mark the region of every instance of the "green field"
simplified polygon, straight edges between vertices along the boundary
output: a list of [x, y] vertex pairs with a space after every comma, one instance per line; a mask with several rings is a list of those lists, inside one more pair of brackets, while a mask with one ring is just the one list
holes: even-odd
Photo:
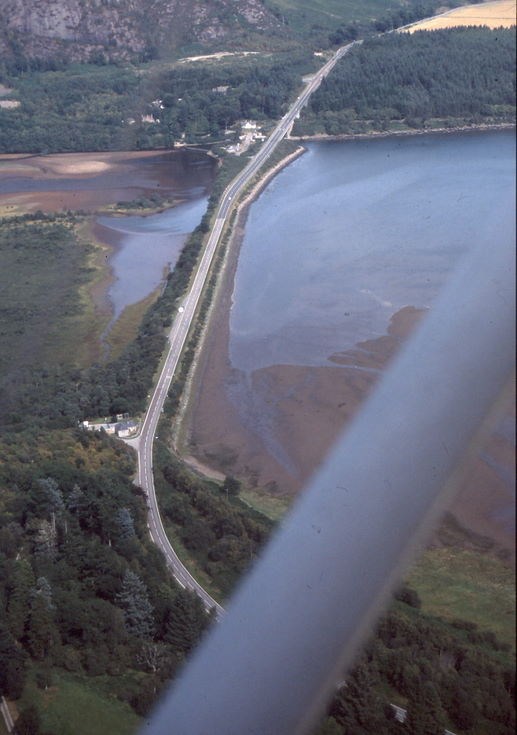
[[314, 26], [319, 26], [332, 29], [340, 24], [355, 21], [367, 21], [380, 16], [392, 8], [399, 8], [402, 4], [397, 0], [268, 0], [266, 4], [276, 12], [281, 13], [294, 30], [301, 32], [308, 30]]
[[287, 512], [289, 505], [288, 500], [282, 497], [278, 497], [264, 493], [260, 493], [250, 489], [241, 490], [240, 497], [244, 503], [273, 521], [279, 521]]
[[408, 584], [417, 591], [421, 599], [423, 611], [448, 620], [458, 619], [474, 623], [482, 630], [491, 631], [501, 641], [508, 644], [515, 650], [515, 623], [516, 617], [514, 571], [497, 559], [475, 551], [445, 548], [435, 548], [425, 552], [410, 574]]
[[56, 675], [52, 686], [43, 691], [30, 682], [27, 686], [19, 706], [20, 711], [26, 705], [35, 705], [42, 716], [42, 732], [51, 732], [55, 735], [129, 735], [135, 732], [141, 720], [129, 706], [104, 693], [92, 683], [77, 679], [71, 675]]

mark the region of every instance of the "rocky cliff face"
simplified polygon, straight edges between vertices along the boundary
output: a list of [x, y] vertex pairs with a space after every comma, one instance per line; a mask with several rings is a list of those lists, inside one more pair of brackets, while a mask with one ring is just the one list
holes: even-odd
[[236, 38], [249, 31], [270, 32], [278, 27], [278, 21], [264, 6], [262, 0], [0, 0], [0, 54], [7, 58], [24, 57], [30, 59], [64, 58], [68, 61], [85, 61], [103, 56], [107, 59], [138, 57], [143, 58], [169, 52], [186, 43], [198, 42], [205, 44]]

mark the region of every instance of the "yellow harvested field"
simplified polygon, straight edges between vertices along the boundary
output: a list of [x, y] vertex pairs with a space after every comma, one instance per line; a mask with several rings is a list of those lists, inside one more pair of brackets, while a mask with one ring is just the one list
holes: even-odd
[[491, 2], [459, 7], [437, 16], [414, 24], [403, 30], [413, 32], [419, 30], [433, 30], [461, 26], [487, 26], [491, 28], [510, 27], [516, 24], [517, 0], [495, 0]]

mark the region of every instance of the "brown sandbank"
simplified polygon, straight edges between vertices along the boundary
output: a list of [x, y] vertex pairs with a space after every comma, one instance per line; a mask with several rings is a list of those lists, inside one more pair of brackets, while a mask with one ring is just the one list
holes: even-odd
[[[253, 371], [248, 379], [259, 398], [262, 414], [247, 413], [228, 396], [236, 393], [243, 380], [242, 374], [233, 368], [229, 359], [229, 317], [238, 252], [244, 231], [246, 212], [245, 207], [239, 217], [233, 241], [198, 361], [183, 425], [186, 437], [184, 450], [204, 473], [235, 474], [252, 488], [278, 495], [293, 496], [300, 491], [326, 455], [336, 439], [358, 410], [391, 359], [422, 317], [424, 310], [408, 305], [393, 315], [386, 335], [360, 343], [352, 349], [330, 355], [328, 366], [276, 365]], [[500, 423], [468, 467], [450, 509], [461, 525], [474, 532], [489, 537], [513, 554], [514, 548], [513, 506], [514, 444], [501, 426], [512, 424], [513, 406], [508, 404]], [[267, 434], [281, 450], [280, 454], [272, 450]]]
[[[206, 340], [198, 371], [194, 392], [189, 413], [189, 450], [202, 466], [208, 466], [223, 474], [235, 474], [251, 487], [275, 494], [294, 495], [301, 490], [347, 424], [352, 420], [387, 365], [421, 318], [423, 310], [408, 306], [393, 315], [387, 335], [358, 344], [356, 348], [331, 356], [336, 366], [275, 365], [254, 371], [250, 377], [252, 390], [259, 397], [254, 406], [261, 406], [264, 413], [246, 416], [228, 396], [243, 378], [230, 364], [228, 356], [228, 315], [229, 293], [223, 295]], [[450, 509], [463, 527], [491, 538], [506, 549], [513, 550], [512, 500], [514, 449], [510, 438], [501, 431], [503, 420], [469, 464]], [[287, 465], [268, 447], [260, 429], [263, 424], [276, 445], [280, 446], [288, 459]]]
[[158, 191], [163, 195], [178, 195], [173, 173], [167, 166], [168, 157], [178, 156], [178, 152], [166, 151], [141, 151], [137, 152], [108, 152], [53, 154], [44, 156], [11, 154], [0, 156], [0, 180], [4, 183], [0, 190], [0, 208], [14, 213], [40, 210], [47, 212], [70, 210], [92, 212], [111, 204], [130, 201], [149, 193]]
[[236, 473], [253, 486], [292, 495], [300, 490], [314, 470], [319, 465], [346, 423], [352, 418], [372, 388], [378, 376], [422, 314], [422, 310], [406, 307], [393, 315], [387, 336], [358, 344], [356, 348], [331, 356], [336, 366], [277, 365], [265, 367], [253, 372], [250, 377], [252, 389], [259, 397], [259, 405], [272, 408], [269, 416], [250, 416], [250, 423], [267, 421], [276, 443], [283, 448], [290, 461], [289, 469], [269, 452], [259, 432], [243, 424], [242, 414], [228, 397], [228, 393], [243, 377], [230, 366], [228, 355], [228, 312], [223, 302], [228, 303], [228, 293], [224, 293], [206, 340], [197, 378], [202, 384], [202, 390], [196, 392], [191, 413], [190, 438], [192, 453], [202, 462], [210, 464], [220, 471]]

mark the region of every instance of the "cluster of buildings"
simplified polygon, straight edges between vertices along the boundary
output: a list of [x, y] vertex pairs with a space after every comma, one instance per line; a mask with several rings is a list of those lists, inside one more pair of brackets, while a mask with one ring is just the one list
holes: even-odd
[[241, 133], [237, 142], [227, 147], [226, 150], [230, 153], [237, 155], [239, 155], [244, 152], [257, 140], [263, 140], [267, 137], [261, 132], [261, 127], [255, 121], [246, 120], [241, 126]]
[[139, 422], [129, 419], [128, 414], [119, 414], [115, 417], [116, 421], [109, 421], [108, 419], [97, 421], [90, 421], [86, 420], [82, 422], [82, 427], [90, 431], [104, 431], [106, 434], [115, 435], [121, 438], [128, 438], [134, 436], [138, 432], [139, 426]]

